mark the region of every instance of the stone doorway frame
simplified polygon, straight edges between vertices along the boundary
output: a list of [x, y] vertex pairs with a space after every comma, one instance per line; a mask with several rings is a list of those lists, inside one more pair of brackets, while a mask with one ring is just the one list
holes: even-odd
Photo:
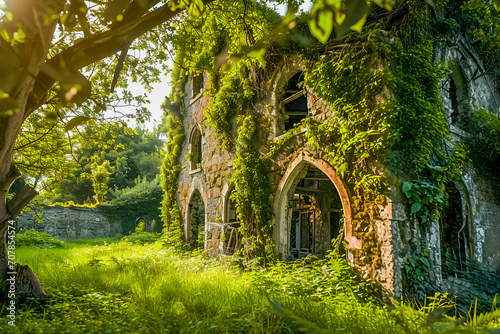
[[185, 240], [189, 242], [192, 236], [191, 233], [191, 225], [192, 215], [189, 209], [189, 205], [190, 205], [195, 193], [198, 192], [202, 200], [204, 209], [204, 229], [205, 233], [204, 240], [204, 249], [206, 248], [207, 238], [206, 232], [207, 230], [207, 199], [204, 193], [198, 188], [192, 188], [187, 198], [184, 215], [184, 232]]
[[351, 202], [349, 192], [342, 179], [338, 176], [333, 167], [324, 160], [314, 158], [301, 152], [288, 166], [278, 185], [273, 208], [275, 215], [275, 226], [272, 234], [276, 244], [277, 251], [282, 254], [284, 258], [290, 255], [290, 218], [287, 213], [288, 199], [289, 192], [293, 184], [296, 180], [300, 172], [309, 164], [313, 165], [324, 173], [332, 182], [339, 195], [344, 213], [345, 219], [345, 225], [344, 229], [345, 239], [348, 243], [347, 250], [352, 249], [362, 249], [362, 241], [352, 235], [352, 213]]

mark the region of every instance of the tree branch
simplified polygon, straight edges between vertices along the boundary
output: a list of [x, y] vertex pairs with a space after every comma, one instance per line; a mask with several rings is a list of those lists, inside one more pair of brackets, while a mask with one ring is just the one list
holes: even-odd
[[37, 191], [29, 185], [25, 185], [7, 204], [8, 211], [12, 218], [15, 218], [28, 203], [37, 195]]
[[[52, 58], [47, 60], [45, 63], [59, 69], [68, 68], [70, 65], [73, 70], [78, 70], [84, 67], [109, 56], [123, 49], [138, 37], [157, 26], [171, 19], [183, 10], [178, 10], [172, 11], [167, 3], [161, 7], [141, 17], [137, 18], [118, 27], [113, 27], [109, 30], [105, 32], [97, 34], [85, 39], [60, 53]], [[24, 117], [26, 118], [37, 109], [45, 102], [47, 93], [56, 81], [42, 70], [36, 80]], [[214, 0], [202, 0], [206, 5]]]

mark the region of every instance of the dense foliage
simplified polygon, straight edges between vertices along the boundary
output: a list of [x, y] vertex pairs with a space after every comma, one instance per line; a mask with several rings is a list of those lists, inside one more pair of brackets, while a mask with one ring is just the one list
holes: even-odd
[[255, 260], [262, 256], [265, 263], [274, 260], [274, 244], [271, 237], [273, 221], [271, 208], [269, 204], [269, 181], [267, 176], [269, 169], [269, 163], [258, 151], [258, 139], [260, 131], [255, 120], [256, 115], [248, 115], [239, 119], [238, 136], [236, 144], [236, 156], [235, 163], [233, 167], [235, 171], [231, 179], [235, 186], [235, 190], [231, 196], [235, 200], [238, 214], [238, 221], [242, 223], [240, 230], [244, 238], [242, 242], [246, 245], [243, 250], [247, 258]]
[[175, 239], [182, 239], [182, 223], [180, 210], [177, 204], [177, 199], [178, 185], [177, 180], [181, 167], [179, 163], [179, 159], [185, 135], [180, 112], [181, 103], [174, 105], [170, 104], [168, 98], [162, 106], [167, 114], [167, 125], [168, 131], [165, 152], [161, 167], [161, 185], [163, 192], [163, 197], [161, 203], [161, 215], [164, 226], [167, 230], [175, 233]]
[[493, 188], [496, 192], [496, 197], [500, 200], [500, 119], [497, 115], [485, 112], [484, 110], [480, 110], [471, 113], [465, 127], [471, 135], [464, 140], [469, 148], [469, 152], [473, 163], [478, 172], [487, 180], [492, 183]]
[[158, 130], [151, 132], [138, 127], [134, 130], [123, 128], [120, 134], [114, 139], [112, 133], [106, 134], [114, 144], [104, 148], [87, 146], [74, 152], [74, 157], [80, 164], [79, 168], [69, 169], [68, 175], [62, 180], [52, 179], [53, 185], [44, 193], [44, 197], [54, 202], [63, 202], [72, 201], [77, 204], [90, 203], [100, 203], [116, 199], [118, 190], [135, 187], [138, 179], [154, 180], [159, 173], [159, 167], [161, 162], [163, 141], [159, 138], [160, 134]]

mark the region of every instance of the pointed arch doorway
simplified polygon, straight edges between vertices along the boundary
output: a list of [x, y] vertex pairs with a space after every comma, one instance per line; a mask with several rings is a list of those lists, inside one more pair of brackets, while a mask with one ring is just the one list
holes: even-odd
[[324, 257], [328, 251], [332, 249], [333, 243], [345, 239], [349, 244], [349, 248], [361, 248], [361, 241], [352, 236], [351, 227], [352, 216], [350, 202], [347, 190], [343, 183], [331, 166], [323, 160], [310, 157], [302, 153], [288, 167], [278, 186], [274, 209], [276, 216], [276, 223], [273, 235], [276, 243], [277, 249], [285, 259], [292, 259], [303, 258], [310, 254], [320, 257]]

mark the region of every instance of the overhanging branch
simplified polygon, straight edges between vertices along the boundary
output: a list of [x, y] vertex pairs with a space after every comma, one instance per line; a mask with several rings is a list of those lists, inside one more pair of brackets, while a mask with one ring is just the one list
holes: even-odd
[[[45, 62], [55, 68], [71, 67], [72, 70], [78, 70], [84, 67], [116, 53], [123, 49], [138, 37], [157, 26], [172, 19], [176, 15], [183, 11], [179, 10], [172, 11], [168, 3], [143, 16], [134, 19], [117, 27], [113, 27], [109, 30], [105, 32], [97, 34], [83, 40], [53, 57]], [[40, 72], [37, 78], [31, 95], [30, 102], [26, 109], [25, 119], [45, 102], [47, 93], [56, 81], [44, 72]], [[204, 5], [214, 0], [203, 0]]]
[[25, 185], [7, 204], [8, 211], [12, 218], [17, 217], [24, 207], [37, 195], [37, 191], [29, 185]]

